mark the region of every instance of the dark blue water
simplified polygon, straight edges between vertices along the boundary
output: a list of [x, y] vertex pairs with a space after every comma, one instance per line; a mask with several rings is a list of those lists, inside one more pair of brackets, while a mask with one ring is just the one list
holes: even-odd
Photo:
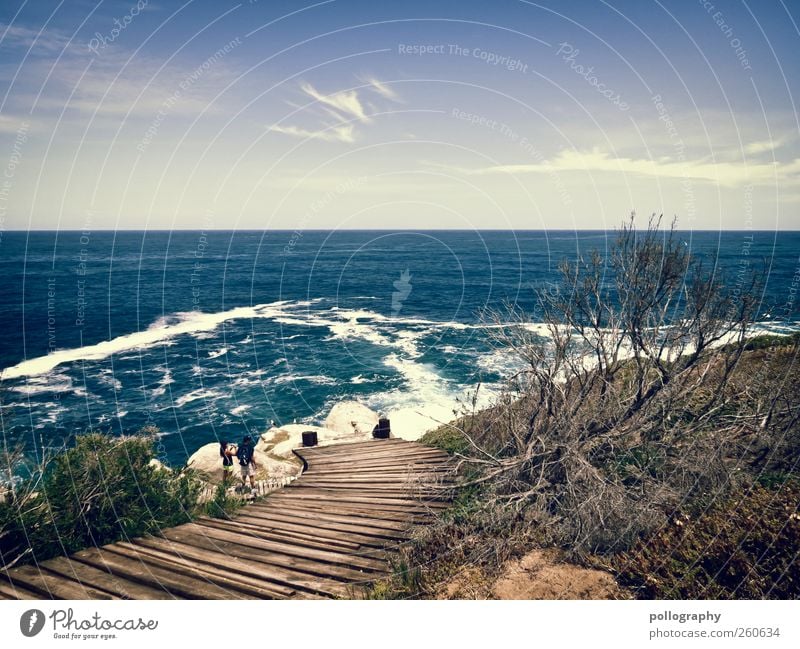
[[[481, 383], [483, 399], [490, 399], [511, 359], [488, 343], [480, 314], [510, 303], [531, 311], [535, 289], [557, 281], [557, 262], [597, 248], [603, 253], [615, 234], [604, 232], [220, 232], [60, 232], [3, 233], [0, 242], [0, 301], [4, 318], [0, 357], [3, 438], [7, 444], [23, 443], [31, 453], [67, 442], [77, 432], [92, 429], [126, 433], [152, 423], [164, 431], [161, 452], [171, 462], [181, 462], [200, 445], [220, 437], [265, 429], [272, 419], [279, 423], [320, 421], [336, 401], [355, 398], [413, 428], [448, 416], [468, 390]], [[707, 258], [732, 285], [740, 268], [762, 267], [768, 277], [760, 312], [789, 323], [799, 319], [792, 280], [799, 267], [800, 233], [748, 232], [680, 233], [690, 250]]]

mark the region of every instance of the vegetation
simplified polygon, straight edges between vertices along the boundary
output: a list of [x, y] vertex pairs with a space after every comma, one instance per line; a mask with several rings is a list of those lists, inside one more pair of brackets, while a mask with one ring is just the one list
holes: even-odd
[[[162, 528], [187, 522], [195, 510], [199, 488], [199, 481], [189, 472], [176, 474], [155, 463], [152, 430], [143, 435], [119, 438], [96, 433], [78, 436], [74, 447], [47, 459], [40, 466], [31, 468], [30, 477], [0, 498], [0, 558], [6, 567], [22, 562], [40, 561], [59, 555], [155, 532]], [[10, 469], [22, 460], [17, 453], [15, 458], [7, 458], [5, 468]]]
[[[456, 454], [468, 499], [436, 524], [421, 531], [406, 549], [394, 577], [378, 589], [382, 596], [434, 596], [445, 581], [466, 566], [477, 566], [483, 575], [497, 573], [505, 561], [537, 547], [559, 547], [573, 562], [605, 567], [637, 595], [645, 597], [779, 597], [797, 591], [797, 485], [800, 442], [798, 355], [800, 336], [748, 337], [760, 295], [758, 275], [741, 276], [732, 290], [678, 241], [674, 231], [662, 231], [656, 218], [644, 232], [626, 223], [605, 258], [598, 253], [561, 265], [561, 287], [539, 292], [536, 313], [493, 314], [498, 344], [515, 352], [523, 364], [496, 405], [483, 413], [466, 413], [452, 424], [427, 434], [423, 441]], [[408, 565], [423, 568], [411, 580]]]
[[778, 488], [754, 487], [751, 491], [731, 496], [695, 518], [679, 514], [665, 528], [646, 540], [639, 541], [631, 550], [614, 558], [610, 568], [619, 575], [619, 581], [645, 599], [758, 599], [767, 598], [794, 599], [800, 591], [800, 564], [797, 544], [800, 537], [800, 481], [788, 480]]
[[206, 515], [215, 518], [230, 518], [244, 506], [245, 502], [242, 498], [238, 497], [230, 492], [233, 485], [231, 481], [226, 480], [216, 486], [213, 493], [213, 497], [207, 502], [202, 505], [202, 512]]

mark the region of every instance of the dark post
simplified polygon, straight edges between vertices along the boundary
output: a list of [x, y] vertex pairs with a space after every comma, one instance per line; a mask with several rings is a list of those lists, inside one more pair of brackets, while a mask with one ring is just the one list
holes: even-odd
[[306, 431], [302, 433], [302, 445], [305, 447], [316, 446], [318, 442], [317, 433], [316, 431]]
[[373, 437], [377, 439], [389, 439], [391, 431], [390, 428], [390, 420], [387, 418], [380, 418], [377, 426], [373, 430]]

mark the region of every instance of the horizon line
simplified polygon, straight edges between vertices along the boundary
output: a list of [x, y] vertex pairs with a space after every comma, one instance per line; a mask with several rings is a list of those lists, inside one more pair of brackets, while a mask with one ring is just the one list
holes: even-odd
[[[302, 229], [280, 228], [177, 228], [170, 229], [158, 228], [114, 228], [85, 229], [73, 228], [57, 229], [49, 228], [13, 229], [0, 230], [0, 239], [3, 234], [36, 233], [75, 233], [90, 232], [94, 233], [133, 232], [266, 232], [289, 233], [376, 232], [617, 232], [619, 228], [610, 228], [472, 228], [468, 229], [452, 228], [415, 228], [411, 229], [397, 228], [343, 228], [339, 229], [311, 228]], [[756, 233], [773, 232], [800, 233], [800, 228], [784, 229], [780, 228], [772, 229], [711, 229], [707, 228], [689, 229], [676, 228], [674, 232], [729, 232], [733, 233], [750, 232]], [[670, 228], [657, 228], [657, 231], [669, 232]], [[643, 231], [647, 228], [636, 228]]]

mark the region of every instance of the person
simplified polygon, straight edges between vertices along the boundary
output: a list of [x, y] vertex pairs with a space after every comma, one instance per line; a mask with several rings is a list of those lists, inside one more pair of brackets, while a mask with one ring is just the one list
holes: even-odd
[[255, 484], [255, 478], [256, 464], [254, 456], [254, 444], [251, 435], [246, 435], [237, 450], [237, 455], [239, 462], [241, 471], [242, 483], [244, 489], [247, 485], [247, 478], [249, 478], [251, 489], [251, 493], [255, 496], [257, 492]]
[[236, 454], [236, 447], [224, 440], [220, 441], [220, 456], [222, 457], [223, 471], [223, 484], [225, 484], [231, 480], [233, 475], [233, 458]]

